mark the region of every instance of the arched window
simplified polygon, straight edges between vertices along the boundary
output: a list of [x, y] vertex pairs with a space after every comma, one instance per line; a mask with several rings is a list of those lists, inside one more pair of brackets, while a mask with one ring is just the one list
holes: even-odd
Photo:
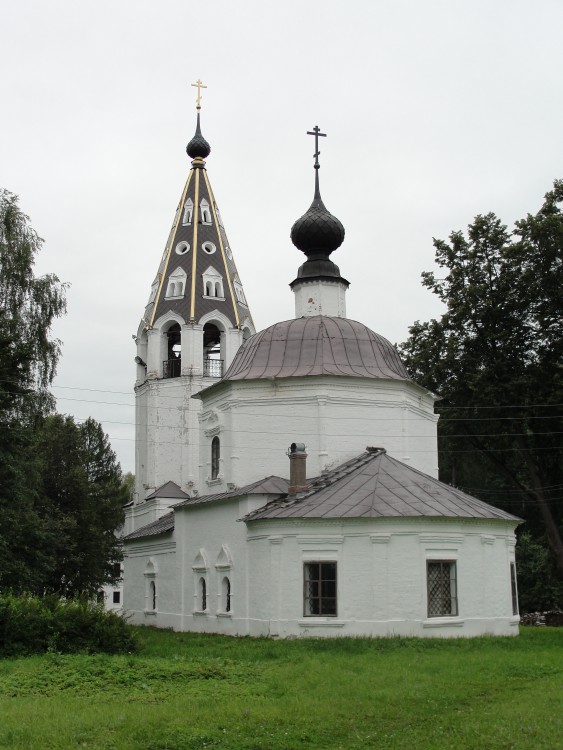
[[167, 358], [163, 364], [163, 378], [168, 378], [179, 377], [181, 374], [181, 329], [179, 323], [175, 323], [171, 325], [166, 334], [167, 338]]
[[205, 198], [203, 198], [200, 203], [201, 219], [201, 224], [211, 224], [212, 222], [211, 217], [211, 213], [210, 209], [209, 204]]
[[155, 581], [151, 580], [149, 584], [149, 606], [152, 610], [156, 611], [156, 588]]
[[201, 577], [199, 581], [200, 605], [200, 611], [203, 612], [207, 609], [207, 592], [206, 581], [204, 577]]
[[205, 296], [209, 296], [209, 297], [213, 296], [213, 282], [211, 281], [207, 281], [205, 285]]
[[231, 586], [230, 579], [225, 576], [222, 582], [222, 601], [224, 612], [231, 612]]
[[191, 198], [188, 198], [184, 206], [183, 222], [182, 220], [183, 226], [191, 225], [192, 221], [193, 211], [193, 202]]
[[215, 436], [212, 440], [211, 447], [211, 480], [217, 479], [219, 474], [220, 454], [220, 442], [219, 437]]

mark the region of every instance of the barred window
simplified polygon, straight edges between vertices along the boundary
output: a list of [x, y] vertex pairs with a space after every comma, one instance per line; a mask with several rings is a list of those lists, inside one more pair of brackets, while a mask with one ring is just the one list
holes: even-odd
[[513, 615], [518, 615], [519, 613], [518, 597], [517, 588], [516, 568], [515, 563], [511, 563], [510, 566], [511, 586], [512, 608]]
[[452, 561], [427, 561], [428, 617], [453, 616], [458, 615], [457, 587], [456, 572], [456, 562]]
[[304, 564], [304, 616], [337, 616], [337, 562], [309, 562]]

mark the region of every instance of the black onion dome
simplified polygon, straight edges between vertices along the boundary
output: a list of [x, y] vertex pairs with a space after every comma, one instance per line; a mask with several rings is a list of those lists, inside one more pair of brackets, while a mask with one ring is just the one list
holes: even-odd
[[209, 143], [206, 141], [201, 132], [200, 125], [200, 115], [198, 111], [197, 116], [197, 123], [195, 135], [189, 142], [186, 149], [187, 153], [192, 159], [199, 158], [206, 159], [211, 150]]
[[327, 210], [319, 195], [314, 200], [307, 212], [294, 223], [291, 229], [290, 237], [294, 245], [308, 256], [312, 254], [318, 254], [327, 256], [339, 247], [344, 242], [345, 230], [341, 222]]

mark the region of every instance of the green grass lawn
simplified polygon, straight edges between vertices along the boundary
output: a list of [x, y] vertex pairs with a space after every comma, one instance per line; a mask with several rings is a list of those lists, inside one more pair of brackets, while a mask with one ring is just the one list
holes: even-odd
[[197, 748], [219, 748], [232, 750], [333, 749], [387, 748], [395, 750], [445, 750], [449, 748], [484, 750], [563, 749], [563, 628], [523, 629], [519, 638], [490, 638], [466, 640], [356, 639], [277, 641], [140, 630], [144, 648], [139, 655], [123, 656], [48, 655], [0, 661], [0, 748], [87, 748], [125, 750], [189, 750]]

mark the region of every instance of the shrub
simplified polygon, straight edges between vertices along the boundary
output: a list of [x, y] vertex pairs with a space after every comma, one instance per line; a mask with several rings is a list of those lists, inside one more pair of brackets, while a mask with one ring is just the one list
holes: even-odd
[[62, 600], [53, 596], [43, 597], [24, 595], [0, 594], [0, 656], [15, 656], [52, 651], [64, 653], [86, 652], [90, 653], [99, 652], [114, 653], [133, 652], [139, 649], [137, 640], [132, 629], [122, 617], [112, 612], [104, 611], [103, 606], [84, 600]]

